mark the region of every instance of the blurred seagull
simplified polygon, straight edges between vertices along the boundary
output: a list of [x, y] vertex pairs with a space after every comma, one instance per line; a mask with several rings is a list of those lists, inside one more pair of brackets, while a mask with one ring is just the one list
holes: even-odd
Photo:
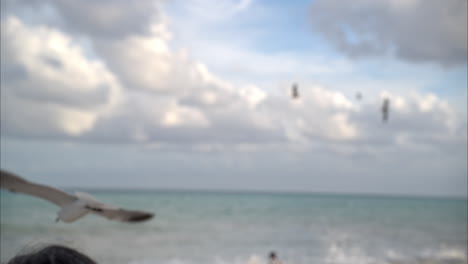
[[89, 213], [93, 213], [111, 220], [115, 220], [125, 222], [141, 222], [151, 219], [154, 215], [148, 212], [127, 210], [119, 208], [115, 206], [102, 203], [89, 194], [81, 192], [75, 192], [75, 194], [70, 194], [48, 186], [30, 182], [12, 173], [0, 170], [0, 188], [8, 189], [13, 192], [18, 192], [38, 197], [49, 201], [59, 206], [60, 209], [57, 213], [56, 223], [60, 220], [67, 223], [70, 223], [75, 221]]
[[295, 83], [294, 83], [291, 90], [291, 95], [293, 99], [299, 98], [299, 96], [298, 85]]
[[387, 98], [385, 98], [383, 102], [382, 109], [381, 108], [382, 114], [382, 120], [383, 122], [387, 122], [388, 121], [389, 111], [390, 100]]

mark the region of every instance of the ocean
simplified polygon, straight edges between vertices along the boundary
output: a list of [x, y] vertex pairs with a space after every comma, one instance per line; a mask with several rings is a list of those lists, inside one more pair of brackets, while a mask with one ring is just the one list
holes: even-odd
[[5, 262], [16, 254], [49, 244], [62, 244], [82, 251], [100, 263], [145, 264], [266, 264], [268, 254], [272, 251], [276, 252], [283, 264], [426, 264], [446, 263], [450, 264], [467, 263], [467, 199], [421, 198], [317, 194], [266, 193], [171, 191], [93, 191], [88, 192], [102, 201], [128, 208], [149, 210], [156, 214], [153, 220], [140, 224], [132, 224], [109, 221], [98, 216], [90, 215], [71, 224], [55, 222], [57, 207], [45, 201], [28, 196], [1, 191], [1, 261]]

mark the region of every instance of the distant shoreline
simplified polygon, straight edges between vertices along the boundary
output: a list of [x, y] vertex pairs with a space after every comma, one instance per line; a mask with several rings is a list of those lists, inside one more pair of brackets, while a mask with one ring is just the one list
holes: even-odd
[[362, 198], [363, 199], [412, 199], [435, 200], [452, 200], [468, 201], [468, 196], [433, 195], [405, 194], [368, 193], [338, 192], [324, 192], [302, 191], [291, 191], [269, 190], [252, 190], [208, 189], [161, 188], [127, 188], [123, 187], [115, 188], [93, 187], [59, 187], [62, 189], [68, 191], [74, 191], [78, 190], [90, 192], [124, 193], [131, 193], [135, 192], [148, 193], [175, 193], [198, 194], [235, 195], [274, 195], [297, 196], [306, 196], [329, 197], [331, 198], [336, 197]]

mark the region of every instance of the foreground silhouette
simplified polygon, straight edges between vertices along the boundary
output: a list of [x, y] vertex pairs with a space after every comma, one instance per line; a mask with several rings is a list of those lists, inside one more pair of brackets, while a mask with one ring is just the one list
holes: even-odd
[[58, 245], [51, 245], [37, 251], [17, 256], [11, 259], [7, 264], [96, 264], [96, 262], [87, 256], [73, 249], [66, 247]]

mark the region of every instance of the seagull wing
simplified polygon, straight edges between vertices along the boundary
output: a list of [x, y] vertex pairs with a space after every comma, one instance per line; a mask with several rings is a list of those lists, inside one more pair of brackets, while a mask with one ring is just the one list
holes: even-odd
[[77, 198], [74, 196], [63, 191], [44, 185], [33, 183], [26, 180], [12, 173], [0, 170], [0, 188], [8, 189], [13, 192], [18, 192], [38, 197], [49, 201], [59, 206], [63, 206], [75, 201]]
[[148, 212], [132, 210], [128, 210], [119, 208], [100, 208], [90, 207], [88, 206], [87, 208], [96, 214], [111, 220], [115, 220], [125, 222], [142, 222], [150, 219], [155, 215], [153, 214]]
[[113, 205], [106, 204], [98, 200], [89, 194], [82, 192], [76, 192], [75, 195], [81, 200], [86, 202], [85, 208], [96, 214], [111, 220], [115, 220], [125, 222], [140, 222], [145, 221], [151, 219], [154, 215], [153, 213], [145, 212], [144, 211], [130, 210], [123, 209]]

